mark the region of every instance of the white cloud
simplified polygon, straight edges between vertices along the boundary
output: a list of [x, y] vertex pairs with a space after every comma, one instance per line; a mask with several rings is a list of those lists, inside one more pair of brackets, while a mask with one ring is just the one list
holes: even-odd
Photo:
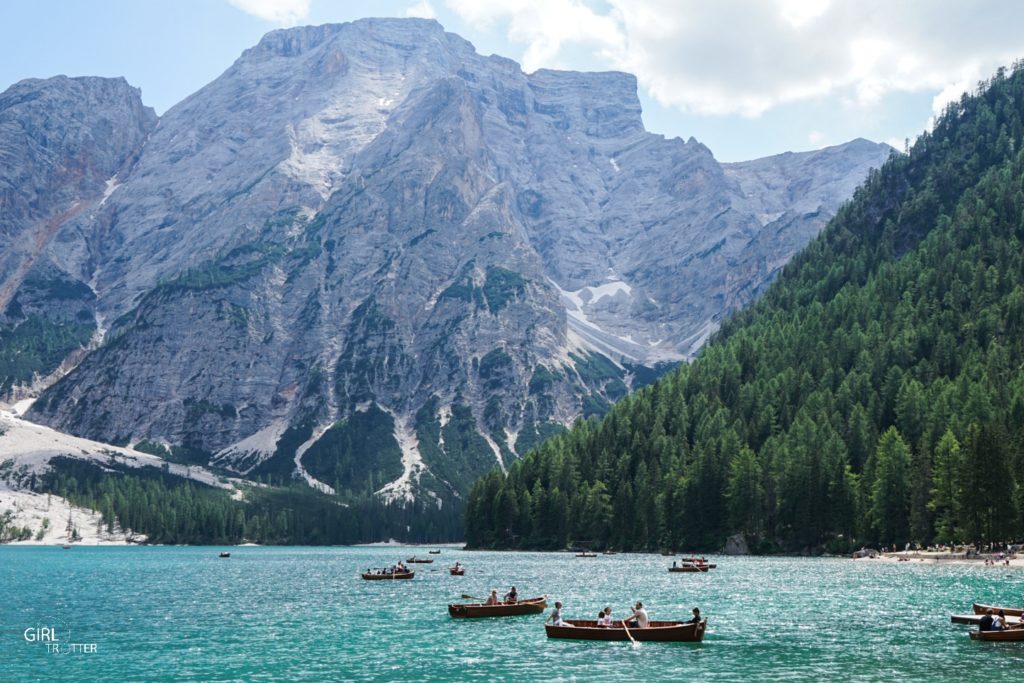
[[436, 13], [435, 9], [429, 0], [422, 0], [407, 8], [404, 13], [404, 16], [409, 17], [414, 17], [428, 19], [432, 19], [436, 18]]
[[293, 26], [308, 17], [310, 9], [310, 0], [227, 0], [231, 5], [247, 13], [269, 22], [283, 26]]
[[816, 130], [812, 130], [808, 135], [808, 141], [813, 145], [821, 145], [819, 144], [825, 140], [825, 134], [820, 131]]
[[608, 67], [636, 73], [641, 87], [662, 104], [698, 114], [757, 116], [781, 104], [833, 96], [859, 107], [871, 106], [893, 92], [936, 92], [936, 111], [968, 87], [1024, 54], [1024, 3], [995, 0], [922, 0], [839, 2], [824, 0], [690, 0], [490, 0], [447, 0], [446, 5], [474, 28], [504, 30], [511, 42], [523, 45], [522, 61], [525, 70], [562, 65], [572, 52], [588, 51]]
[[625, 47], [624, 36], [615, 16], [599, 14], [579, 0], [490, 0], [484, 3], [477, 0], [448, 0], [447, 5], [471, 25], [486, 29], [498, 23], [506, 24], [509, 41], [527, 45], [521, 61], [525, 71], [531, 72], [539, 68], [558, 68], [564, 66], [561, 53], [565, 48], [580, 45], [592, 49], [595, 54], [609, 62], [616, 61], [614, 55], [622, 52]]

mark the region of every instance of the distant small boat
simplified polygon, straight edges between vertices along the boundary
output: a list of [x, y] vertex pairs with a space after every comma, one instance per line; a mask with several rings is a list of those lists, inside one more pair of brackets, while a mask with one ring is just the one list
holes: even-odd
[[428, 564], [433, 563], [434, 559], [428, 559], [418, 558], [414, 557], [406, 559], [406, 563], [412, 563], [417, 564], [421, 563], [424, 564]]
[[597, 557], [597, 554], [592, 552], [591, 552], [586, 551], [575, 554], [576, 557], [587, 558]]
[[69, 544], [63, 544], [62, 547], [62, 549], [67, 550], [71, 548], [71, 545]]
[[610, 550], [606, 550], [602, 553], [605, 555], [616, 555], [619, 553], [616, 551], [612, 550], [608, 549]]
[[985, 614], [987, 610], [991, 609], [995, 615], [1002, 611], [1006, 617], [1007, 616], [1021, 617], [1024, 613], [1024, 608], [1018, 608], [994, 606], [974, 603], [972, 607], [974, 613], [980, 615]]
[[660, 555], [661, 554], [663, 556], [668, 556], [670, 557], [676, 554], [670, 551], [661, 551]]
[[437, 550], [429, 550], [428, 553], [431, 554], [437, 555], [441, 554], [441, 550], [439, 549]]
[[1018, 628], [999, 631], [970, 631], [970, 638], [976, 640], [1006, 642], [1024, 642], [1024, 629]]
[[545, 596], [518, 601], [514, 603], [501, 603], [494, 605], [488, 605], [481, 603], [453, 604], [448, 605], [448, 610], [451, 617], [456, 618], [474, 618], [514, 616], [533, 614], [542, 614], [547, 605]]
[[377, 573], [369, 572], [361, 574], [363, 580], [404, 580], [413, 579], [415, 572], [409, 571], [410, 572]]
[[608, 641], [627, 641], [632, 634], [634, 640], [646, 642], [702, 642], [706, 629], [707, 619], [698, 622], [651, 621], [647, 628], [631, 628], [627, 631], [619, 621], [617, 626], [607, 627], [597, 626], [597, 622], [592, 620], [566, 620], [567, 626], [555, 626], [547, 623], [545, 627], [547, 638]]
[[220, 552], [219, 555], [220, 558], [230, 558], [231, 555], [230, 552]]
[[713, 569], [717, 567], [717, 564], [713, 563], [708, 563], [706, 559], [702, 557], [698, 558], [692, 557], [684, 557], [679, 560], [684, 563], [689, 563], [694, 565], [707, 567]]
[[456, 576], [463, 576], [465, 573], [465, 567], [459, 566], [461, 567], [450, 567], [449, 570], [451, 575]]

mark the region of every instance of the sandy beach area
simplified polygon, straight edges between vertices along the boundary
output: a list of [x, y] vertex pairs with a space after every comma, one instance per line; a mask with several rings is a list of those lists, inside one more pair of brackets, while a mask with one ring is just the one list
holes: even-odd
[[996, 561], [995, 567], [1011, 567], [1024, 568], [1024, 555], [1019, 555], [1009, 560], [1009, 564], [1004, 564], [1005, 560], [999, 560], [994, 555], [982, 554], [975, 557], [967, 558], [961, 553], [915, 551], [901, 551], [893, 553], [883, 553], [871, 558], [859, 558], [857, 562], [899, 563], [957, 565], [985, 566], [985, 559], [992, 559]]

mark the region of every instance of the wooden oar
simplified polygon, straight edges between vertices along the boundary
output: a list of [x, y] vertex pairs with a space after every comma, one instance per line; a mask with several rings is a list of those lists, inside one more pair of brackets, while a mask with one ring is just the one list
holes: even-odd
[[461, 597], [463, 599], [469, 599], [476, 600], [480, 602], [486, 602], [486, 599], [482, 599], [478, 597], [466, 594], [462, 594]]
[[637, 642], [630, 632], [625, 620], [621, 620], [624, 629], [631, 642], [636, 646]]

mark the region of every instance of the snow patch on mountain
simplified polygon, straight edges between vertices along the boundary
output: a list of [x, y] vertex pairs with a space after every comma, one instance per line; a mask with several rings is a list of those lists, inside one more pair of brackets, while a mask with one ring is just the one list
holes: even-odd
[[273, 455], [276, 450], [277, 442], [289, 426], [285, 420], [277, 420], [255, 433], [217, 452], [212, 458], [212, 462], [219, 464], [245, 462], [242, 469], [231, 468], [241, 473], [246, 474]]
[[391, 412], [394, 422], [394, 436], [401, 450], [403, 471], [400, 477], [379, 489], [376, 494], [388, 502], [399, 500], [411, 502], [415, 500], [414, 485], [418, 484], [422, 473], [427, 469], [419, 449], [419, 443], [413, 427], [409, 418], [396, 415]]
[[328, 423], [317, 427], [310, 438], [296, 449], [294, 459], [295, 466], [297, 472], [311, 488], [333, 496], [335, 492], [333, 488], [325, 483], [318, 480], [307, 471], [302, 464], [301, 460], [306, 451], [322, 437], [333, 425], [333, 423]]
[[99, 206], [103, 206], [109, 197], [116, 191], [119, 186], [118, 177], [116, 173], [115, 175], [106, 180], [104, 192], [99, 203]]
[[501, 455], [501, 451], [498, 445], [490, 435], [485, 431], [481, 431], [480, 434], [487, 443], [493, 452], [497, 463], [503, 472], [507, 471]]
[[12, 542], [11, 545], [54, 545], [58, 544], [93, 545], [120, 545], [145, 542], [147, 536], [126, 531], [116, 524], [111, 532], [98, 512], [71, 504], [68, 500], [60, 496], [13, 489], [0, 482], [0, 515], [11, 512], [10, 525], [29, 529], [34, 533], [30, 539]]
[[168, 473], [211, 486], [226, 489], [233, 488], [231, 483], [202, 467], [170, 463], [157, 456], [123, 447], [119, 447], [74, 436], [22, 419], [10, 410], [0, 410], [0, 462], [12, 461], [13, 467], [5, 478], [10, 488], [23, 488], [32, 475], [42, 474], [49, 470], [50, 459], [61, 456], [92, 462], [101, 466], [113, 464], [135, 468], [147, 467], [162, 468]]

